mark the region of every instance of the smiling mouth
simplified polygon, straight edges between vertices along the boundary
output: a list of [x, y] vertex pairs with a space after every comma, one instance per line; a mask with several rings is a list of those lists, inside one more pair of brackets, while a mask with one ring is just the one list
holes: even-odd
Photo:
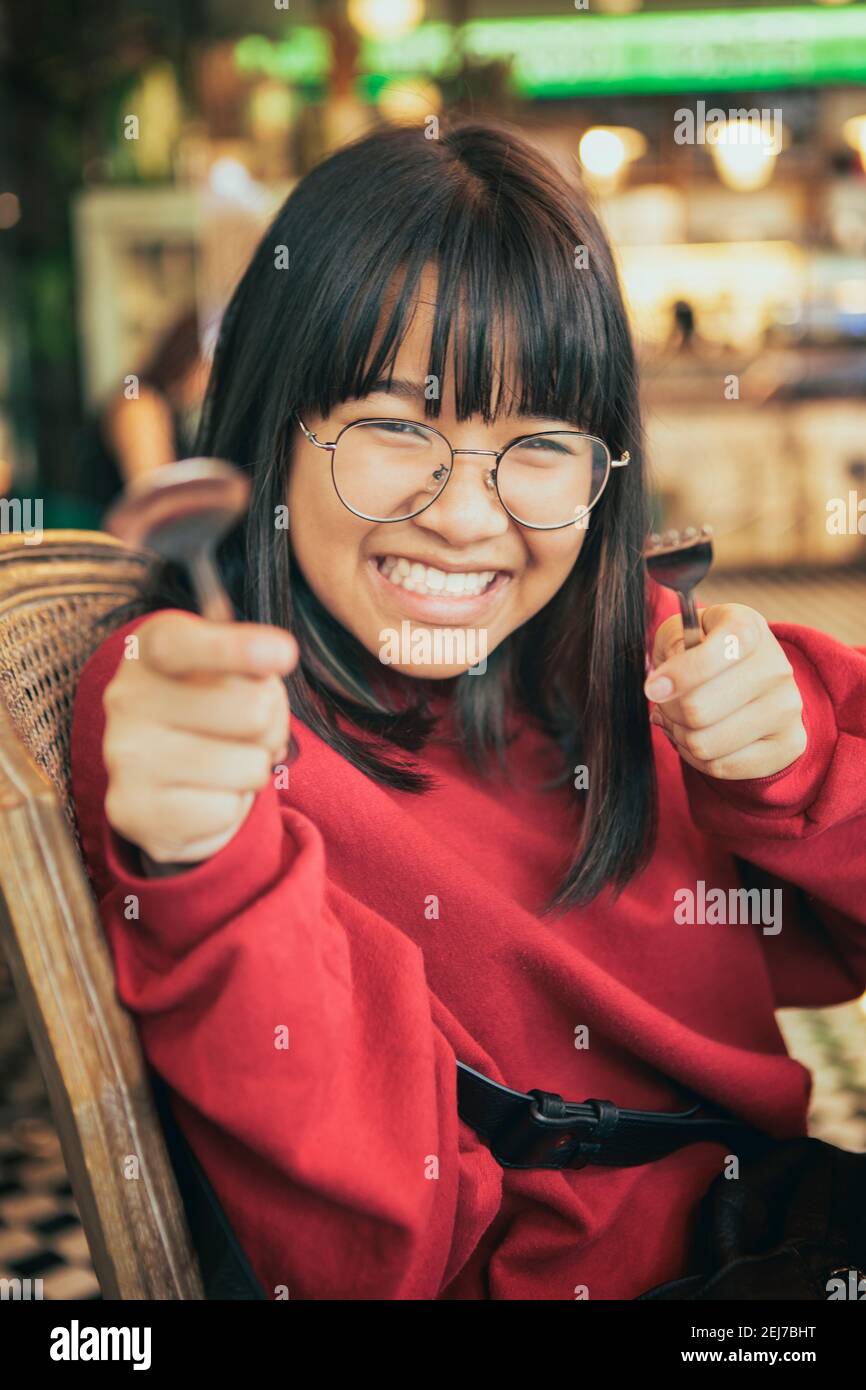
[[387, 555], [379, 558], [376, 562], [380, 575], [395, 587], [416, 594], [448, 599], [477, 598], [489, 590], [504, 571], [490, 569], [455, 572], [447, 571], [399, 556]]

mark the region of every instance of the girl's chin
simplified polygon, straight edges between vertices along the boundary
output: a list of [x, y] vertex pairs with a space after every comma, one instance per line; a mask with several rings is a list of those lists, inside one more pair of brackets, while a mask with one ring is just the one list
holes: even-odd
[[[472, 668], [464, 665], [450, 667], [433, 665], [429, 666], [419, 663], [410, 665], [409, 664], [388, 664], [388, 669], [399, 675], [418, 680], [438, 681], [443, 683], [463, 675]], [[481, 662], [476, 673], [482, 674], [485, 662]]]

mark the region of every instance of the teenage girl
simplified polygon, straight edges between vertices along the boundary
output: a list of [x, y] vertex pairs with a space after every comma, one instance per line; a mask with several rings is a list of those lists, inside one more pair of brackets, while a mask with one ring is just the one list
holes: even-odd
[[[683, 1111], [698, 1097], [781, 1139], [805, 1133], [810, 1076], [786, 1051], [773, 1010], [849, 1001], [866, 987], [866, 654], [798, 625], [774, 625], [741, 604], [703, 610], [704, 642], [684, 651], [679, 613], [645, 585], [646, 494], [633, 349], [610, 251], [583, 194], [516, 133], [472, 123], [428, 141], [421, 130], [386, 130], [341, 151], [300, 181], [263, 239], [225, 314], [196, 451], [233, 460], [252, 476], [252, 507], [220, 558], [241, 623], [211, 625], [173, 601], [121, 627], [93, 656], [78, 690], [73, 747], [74, 788], [82, 839], [112, 950], [120, 996], [136, 1017], [147, 1058], [172, 1089], [174, 1109], [268, 1295], [318, 1299], [618, 1299], [681, 1276], [698, 1199], [725, 1163], [724, 1145], [704, 1142], [634, 1167], [505, 1169], [456, 1111], [456, 1059], [504, 1085], [658, 1111]], [[762, 918], [683, 920], [683, 892], [736, 902], [741, 861], [782, 896], [781, 930]], [[290, 724], [300, 756], [287, 763]]]

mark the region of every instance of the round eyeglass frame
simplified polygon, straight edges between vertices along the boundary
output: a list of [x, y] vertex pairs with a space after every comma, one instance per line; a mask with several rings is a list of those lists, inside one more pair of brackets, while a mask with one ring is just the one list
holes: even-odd
[[[620, 458], [613, 459], [608, 445], [597, 436], [576, 430], [557, 430], [535, 431], [515, 437], [500, 450], [454, 449], [445, 435], [433, 426], [425, 422], [403, 420], [398, 417], [372, 417], [350, 422], [341, 429], [335, 440], [330, 442], [320, 441], [296, 413], [295, 418], [308, 442], [331, 454], [331, 476], [335, 491], [342, 505], [356, 517], [379, 524], [385, 524], [412, 519], [421, 514], [440, 498], [453, 472], [454, 457], [460, 453], [492, 457], [496, 461], [486, 474], [485, 481], [488, 488], [496, 491], [499, 502], [512, 520], [527, 529], [550, 531], [578, 525], [598, 503], [606, 488], [613, 469], [627, 466], [630, 461], [630, 453], [625, 450]], [[355, 509], [340, 494], [335, 475], [335, 458], [337, 446], [345, 433], [359, 426], [384, 423], [413, 424], [439, 437], [449, 450], [451, 457], [448, 476], [439, 491], [421, 507], [405, 516], [386, 518], [371, 516]], [[502, 498], [498, 484], [498, 469], [502, 458], [511, 448], [528, 439], [554, 434], [575, 434], [598, 443], [604, 449], [607, 460], [605, 476], [597, 495], [577, 519], [573, 518], [565, 522], [539, 525], [525, 521], [513, 513]]]

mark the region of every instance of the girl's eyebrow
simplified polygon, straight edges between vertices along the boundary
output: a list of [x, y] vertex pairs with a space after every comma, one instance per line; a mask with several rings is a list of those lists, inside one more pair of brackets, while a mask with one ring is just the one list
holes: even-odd
[[366, 395], [389, 394], [412, 403], [416, 403], [425, 399], [425, 388], [423, 383], [403, 378], [397, 378], [391, 379], [384, 377], [374, 381]]
[[[402, 378], [389, 379], [385, 377], [375, 380], [371, 385], [366, 395], [389, 394], [413, 404], [422, 403], [426, 400], [424, 383]], [[516, 418], [542, 421], [560, 417], [535, 414], [529, 411], [518, 411], [512, 412]], [[364, 396], [356, 399], [365, 399]]]

